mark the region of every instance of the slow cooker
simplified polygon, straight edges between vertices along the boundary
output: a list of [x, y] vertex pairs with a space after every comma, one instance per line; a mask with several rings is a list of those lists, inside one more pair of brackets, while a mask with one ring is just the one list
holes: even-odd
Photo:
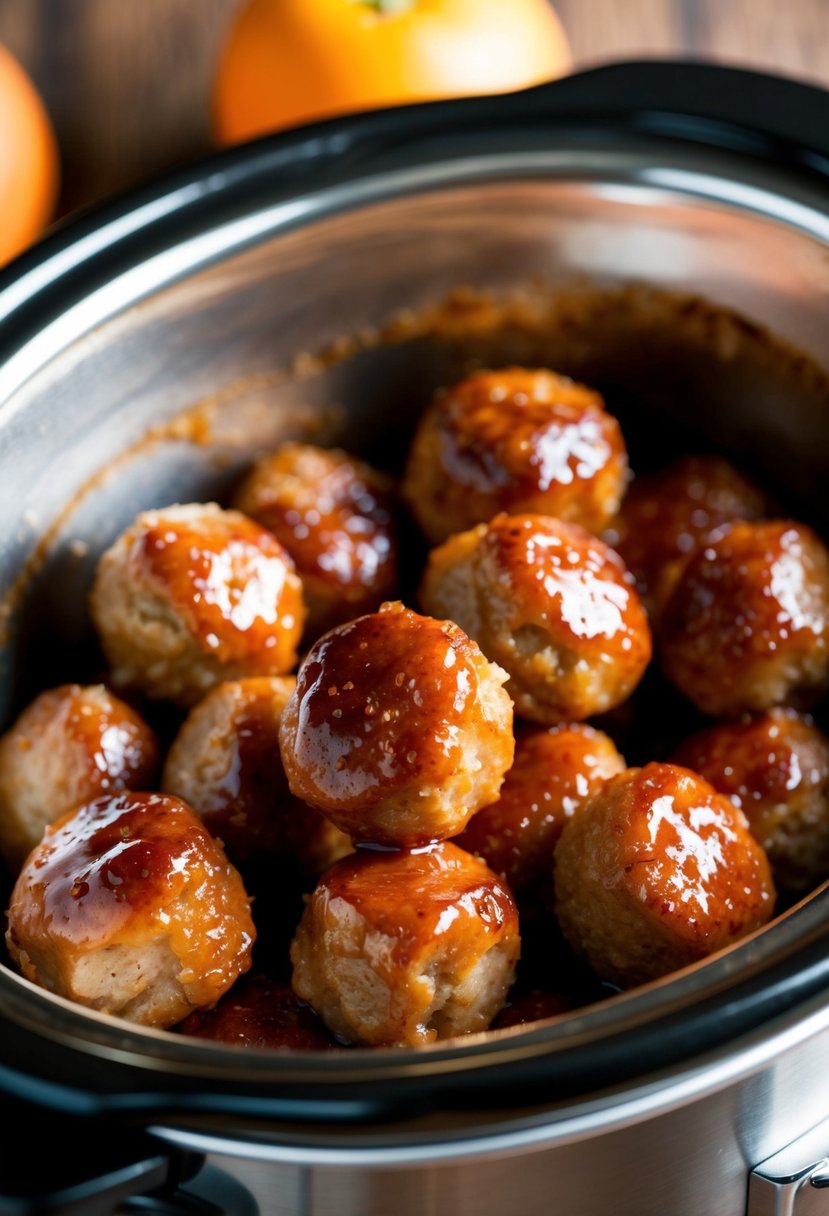
[[[608, 67], [512, 96], [442, 103], [344, 118], [277, 136], [217, 156], [67, 225], [3, 273], [0, 287], [0, 567], [4, 722], [30, 689], [72, 674], [89, 642], [84, 596], [97, 555], [140, 508], [220, 495], [255, 450], [300, 433], [367, 452], [394, 451], [420, 403], [458, 365], [536, 358], [614, 389], [653, 450], [667, 441], [710, 442], [755, 467], [820, 528], [829, 529], [825, 489], [829, 460], [829, 96], [805, 85], [715, 66], [645, 63]], [[829, 891], [822, 888], [750, 939], [670, 978], [546, 1021], [412, 1051], [254, 1052], [147, 1030], [69, 1005], [0, 965], [0, 1080], [5, 1106], [0, 1212], [202, 1212], [358, 1216], [537, 1216], [555, 1210], [574, 1216], [731, 1216], [821, 1212], [829, 1176]]]

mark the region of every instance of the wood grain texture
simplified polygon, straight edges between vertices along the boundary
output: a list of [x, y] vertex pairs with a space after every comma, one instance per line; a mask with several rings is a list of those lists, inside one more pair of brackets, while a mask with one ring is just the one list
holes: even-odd
[[0, 40], [22, 59], [44, 96], [59, 138], [64, 170], [63, 208], [69, 209], [131, 185], [178, 162], [209, 150], [209, 92], [220, 43], [237, 0], [4, 0], [0, 5]]
[[[64, 163], [64, 210], [116, 191], [209, 149], [209, 92], [221, 41], [239, 0], [0, 0], [0, 39], [22, 59], [44, 95], [58, 132]], [[829, 85], [829, 0], [557, 0], [557, 7], [570, 38], [576, 67], [622, 58], [688, 56], [709, 58], [793, 74]]]
[[755, 68], [787, 73], [825, 85], [829, 84], [829, 2], [823, 0], [692, 0], [698, 13], [695, 51], [707, 57]]

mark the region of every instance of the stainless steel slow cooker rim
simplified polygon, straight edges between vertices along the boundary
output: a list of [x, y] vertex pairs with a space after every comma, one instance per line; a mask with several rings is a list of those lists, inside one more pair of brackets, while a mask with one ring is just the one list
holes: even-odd
[[[554, 1025], [523, 1029], [514, 1033], [488, 1038], [485, 1043], [470, 1042], [457, 1049], [430, 1048], [414, 1056], [409, 1052], [389, 1053], [386, 1061], [375, 1053], [358, 1053], [373, 1063], [368, 1070], [377, 1076], [387, 1067], [390, 1075], [397, 1075], [403, 1066], [413, 1075], [429, 1072], [436, 1063], [446, 1064], [450, 1062], [460, 1071], [477, 1069], [497, 1055], [504, 1061], [520, 1054], [544, 1056], [550, 1036], [569, 1019], [556, 1019]], [[230, 244], [217, 251], [210, 243], [210, 235], [219, 229], [209, 227], [194, 238], [193, 251], [203, 251], [208, 259], [227, 255], [228, 248], [240, 249], [246, 240], [254, 241], [262, 238], [269, 225], [276, 222], [275, 217], [281, 217], [287, 224], [298, 223], [309, 216], [333, 214], [347, 205], [343, 199], [350, 199], [350, 207], [362, 206], [380, 182], [385, 182], [387, 190], [391, 185], [387, 174], [373, 177], [369, 174], [357, 179], [363, 188], [359, 191], [354, 185], [334, 187], [299, 195], [293, 205], [279, 202], [253, 217], [253, 227], [247, 227], [244, 220], [231, 221], [224, 228]], [[403, 190], [418, 181], [423, 189], [438, 189], [455, 181], [469, 183], [469, 172], [479, 172], [482, 180], [509, 171], [510, 179], [520, 165], [530, 177], [533, 173], [544, 174], [566, 163], [566, 156], [560, 153], [546, 160], [535, 151], [469, 162], [458, 161], [437, 166], [434, 177], [428, 180], [421, 169], [397, 178], [397, 188]], [[827, 244], [826, 199], [812, 182], [802, 182], [797, 173], [788, 169], [770, 172], [767, 167], [754, 166], [762, 181], [789, 184], [798, 207], [795, 226], [807, 231]], [[134, 275], [128, 282], [139, 290], [135, 298], [126, 293], [120, 306], [113, 309], [108, 305], [100, 315], [88, 308], [88, 303], [75, 305], [79, 310], [74, 316], [83, 323], [80, 330], [69, 341], [75, 341], [81, 332], [85, 333], [108, 318], [113, 318], [148, 293], [142, 289], [142, 278], [154, 267], [152, 262], [139, 257], [131, 268], [123, 272], [125, 276]], [[209, 195], [210, 190], [191, 181], [189, 185], [182, 186], [168, 195], [159, 195], [157, 209], [153, 210], [152, 202], [146, 204], [148, 217], [155, 221], [175, 212], [177, 207]], [[41, 291], [55, 264], [49, 261], [48, 250], [40, 262], [36, 254], [33, 267], [28, 261], [21, 269], [21, 295], [16, 303], [12, 298], [10, 308], [12, 314], [28, 291]], [[25, 364], [15, 364], [12, 358], [6, 363], [5, 372], [8, 378], [4, 395], [0, 396], [0, 415], [9, 409], [10, 398], [24, 383], [34, 365], [41, 366], [46, 352], [38, 348], [35, 361], [27, 372]], [[136, 1063], [146, 1072], [157, 1066], [149, 1063], [153, 1055], [146, 1050], [147, 1042], [158, 1045], [149, 1031], [145, 1034], [136, 1031], [128, 1033], [143, 1045], [140, 1050], [133, 1051], [132, 1040], [125, 1050], [112, 1048], [111, 1059], [122, 1053], [124, 1059]], [[183, 1040], [171, 1038], [180, 1065], [183, 1057], [195, 1050], [199, 1061], [218, 1057], [223, 1060], [224, 1053], [208, 1044], [181, 1046]], [[813, 911], [804, 919], [803, 910], [798, 910], [799, 926], [808, 925], [813, 917], [812, 929], [816, 932], [828, 922], [825, 914], [826, 892], [807, 905]], [[772, 954], [779, 942], [789, 942], [788, 936], [781, 926], [793, 923], [787, 920], [764, 931], [763, 943], [757, 951], [761, 958]], [[730, 953], [705, 965], [713, 970], [700, 969], [695, 975], [705, 974], [705, 982], [700, 984], [703, 990], [709, 989], [712, 976], [722, 973], [724, 982], [730, 966]], [[650, 177], [644, 184], [637, 182], [634, 188], [651, 190], [650, 198], [670, 188], [670, 182], [658, 177], [658, 167], [650, 166]], [[297, 1081], [304, 1076], [313, 1079], [319, 1075], [305, 1072], [306, 1062], [302, 1060], [288, 1061], [280, 1057], [280, 1074], [290, 1073]], [[16, 991], [25, 982], [4, 969], [0, 974], [0, 991], [4, 996], [10, 996], [8, 984]], [[344, 1081], [349, 1075], [350, 1064], [342, 1068], [329, 1057], [325, 1057], [324, 1071], [327, 1079], [342, 1070]], [[593, 1014], [575, 1015], [568, 1021], [571, 1026], [581, 1016], [593, 1017], [600, 1023], [608, 1008], [603, 1004], [594, 1008]], [[622, 1006], [628, 998], [634, 1008], [641, 1000], [650, 1000], [652, 992], [631, 993], [620, 1001]], [[76, 1007], [71, 1007], [71, 1017], [80, 1019], [80, 1026], [88, 1028], [96, 1016], [79, 1013]], [[711, 200], [711, 195], [704, 190], [705, 175], [696, 174], [692, 182], [701, 191], [700, 196]], [[666, 982], [673, 985], [672, 995], [677, 1001], [683, 990], [684, 977]], [[158, 1071], [162, 1071], [174, 1061], [160, 1049]], [[171, 273], [170, 283], [175, 281], [177, 273], [189, 274], [194, 272], [192, 265]], [[777, 196], [767, 191], [766, 195], [754, 193], [751, 200], [757, 205], [764, 196], [771, 199]], [[221, 192], [221, 174], [218, 169], [211, 189]], [[737, 206], [731, 190], [730, 198], [715, 200], [728, 207]], [[71, 247], [62, 249], [55, 255], [72, 260]], [[320, 209], [318, 213], [308, 209], [307, 199], [314, 199]], [[94, 238], [90, 237], [90, 257], [99, 247]], [[733, 949], [743, 951], [742, 959], [752, 943], [744, 943]], [[123, 1039], [125, 1032], [121, 1024], [112, 1035]], [[47, 357], [53, 358], [56, 350], [66, 348], [59, 342]], [[43, 1003], [43, 995], [33, 989], [35, 1000]], [[127, 223], [128, 236], [136, 230], [136, 226]], [[116, 230], [111, 236], [116, 242], [122, 238]], [[792, 939], [800, 937], [802, 929], [790, 934]], [[222, 1076], [226, 1077], [229, 1070], [222, 1062]], [[34, 275], [35, 281], [24, 282], [26, 275]], [[263, 1070], [252, 1062], [251, 1066], [258, 1074]], [[93, 1045], [91, 1039], [82, 1049], [90, 1049]], [[624, 187], [625, 182], [616, 182], [614, 188]], [[72, 1034], [66, 1034], [66, 1042], [72, 1041]], [[257, 1062], [261, 1067], [264, 1057], [257, 1057]], [[729, 163], [733, 169], [736, 162], [729, 157]], [[163, 251], [154, 255], [163, 259], [165, 255]], [[4, 292], [0, 304], [9, 299]], [[751, 162], [747, 159], [744, 163], [747, 171]], [[785, 218], [777, 215], [779, 222], [786, 222]], [[366, 1073], [361, 1063], [361, 1078]], [[580, 166], [584, 169], [587, 162], [583, 159]], [[101, 289], [106, 297], [107, 286]], [[40, 1004], [29, 1007], [40, 1009]], [[512, 1052], [506, 1048], [512, 1043]], [[520, 1052], [515, 1046], [520, 1042]], [[674, 188], [678, 182], [673, 178]], [[75, 1047], [80, 1045], [80, 1036]], [[175, 247], [180, 251], [182, 244]]]
[[770, 1063], [829, 1029], [829, 1003], [821, 994], [732, 1042], [700, 1055], [678, 1067], [667, 1068], [644, 1077], [569, 1100], [551, 1099], [530, 1104], [531, 1112], [500, 1110], [496, 1124], [481, 1121], [481, 1111], [461, 1111], [456, 1121], [418, 1128], [416, 1116], [411, 1125], [389, 1122], [381, 1135], [361, 1125], [332, 1126], [263, 1122], [258, 1130], [250, 1117], [238, 1128], [224, 1122], [220, 1134], [201, 1124], [195, 1111], [149, 1123], [150, 1134], [196, 1152], [229, 1151], [244, 1157], [301, 1165], [322, 1165], [353, 1169], [368, 1167], [391, 1168], [417, 1163], [460, 1162], [506, 1157], [574, 1143], [628, 1128], [670, 1113], [761, 1073]]
[[[459, 158], [395, 172], [370, 173], [339, 184], [271, 203], [250, 215], [215, 226], [136, 263], [96, 290], [0, 363], [0, 411], [8, 411], [13, 398], [31, 376], [91, 331], [97, 330], [154, 294], [278, 233], [399, 197], [503, 178], [510, 181], [539, 178], [598, 182], [633, 201], [638, 190], [641, 201], [657, 202], [673, 195], [768, 217], [829, 245], [829, 204], [824, 196], [793, 174], [775, 171], [727, 154], [706, 153], [707, 170], [700, 170], [699, 157], [678, 146], [672, 150], [679, 164], [637, 166], [635, 152], [568, 148], [515, 151], [504, 149], [486, 156]], [[38, 292], [65, 268], [97, 250], [96, 238], [86, 237], [74, 252], [62, 248], [50, 258], [46, 242], [43, 260], [0, 287], [0, 325], [31, 295]], [[163, 195], [142, 210], [149, 223], [172, 213], [204, 193], [191, 186]], [[134, 229], [120, 216], [98, 238], [117, 242]], [[215, 189], [221, 190], [222, 173], [215, 172]]]

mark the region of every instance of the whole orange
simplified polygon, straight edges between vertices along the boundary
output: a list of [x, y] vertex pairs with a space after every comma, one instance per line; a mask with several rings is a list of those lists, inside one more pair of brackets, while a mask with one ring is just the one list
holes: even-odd
[[213, 100], [213, 130], [220, 143], [230, 143], [294, 124], [366, 108], [453, 96], [510, 91], [559, 76], [569, 68], [570, 58], [565, 34], [548, 0], [248, 0], [232, 29], [218, 69]]
[[18, 62], [7, 50], [0, 46], [0, 213], [4, 217], [0, 229], [0, 264], [7, 262], [35, 239], [49, 222], [55, 205], [59, 176], [57, 145], [45, 108], [30, 79]]

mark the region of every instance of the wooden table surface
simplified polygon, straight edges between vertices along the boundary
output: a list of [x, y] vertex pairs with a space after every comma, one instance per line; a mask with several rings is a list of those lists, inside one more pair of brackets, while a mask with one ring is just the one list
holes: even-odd
[[[58, 131], [64, 162], [64, 210], [102, 197], [209, 148], [207, 109], [210, 83], [221, 39], [239, 0], [1, 0], [0, 37], [26, 64], [46, 99]], [[829, 85], [829, 0], [557, 0], [557, 7], [570, 38], [577, 67], [641, 56], [679, 56], [710, 59], [779, 71]]]

